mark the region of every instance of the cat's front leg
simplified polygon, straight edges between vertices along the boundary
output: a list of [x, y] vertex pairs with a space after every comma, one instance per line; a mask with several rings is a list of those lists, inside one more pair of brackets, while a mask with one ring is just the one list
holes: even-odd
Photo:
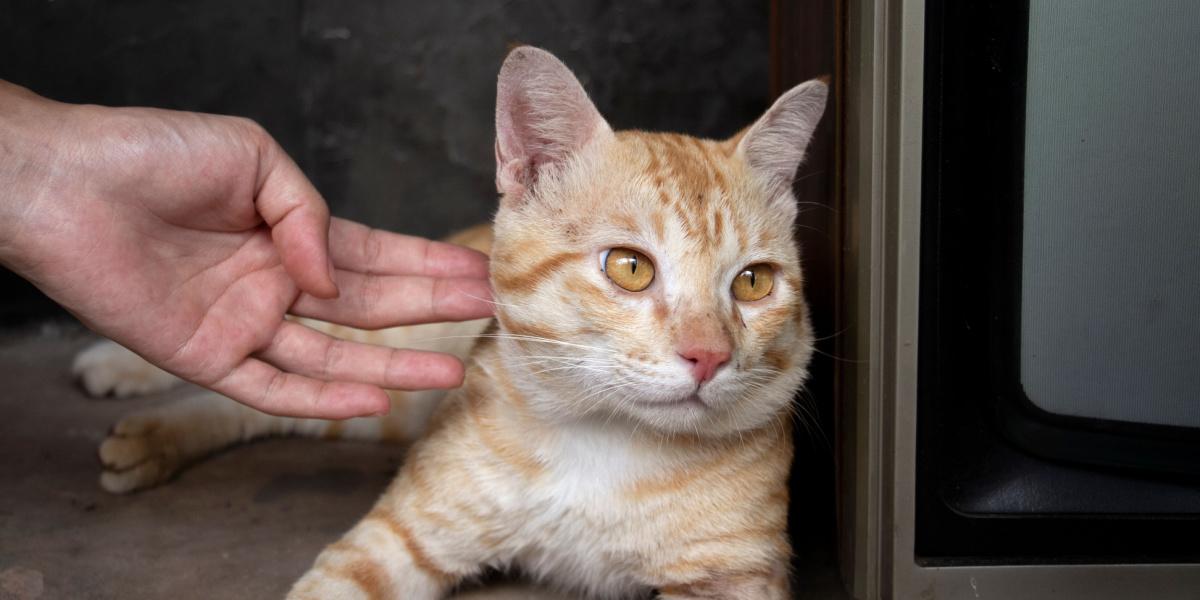
[[464, 561], [462, 556], [450, 557], [435, 550], [440, 546], [432, 537], [439, 527], [412, 512], [396, 508], [399, 503], [388, 493], [371, 512], [340, 540], [324, 549], [312, 567], [293, 587], [287, 596], [289, 600], [345, 600], [356, 599], [436, 600], [444, 597], [464, 579], [478, 574], [482, 569], [470, 560]]

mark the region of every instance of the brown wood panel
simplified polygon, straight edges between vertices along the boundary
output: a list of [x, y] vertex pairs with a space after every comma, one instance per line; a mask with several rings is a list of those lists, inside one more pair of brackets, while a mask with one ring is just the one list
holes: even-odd
[[811, 412], [801, 411], [820, 431], [807, 434], [803, 425], [799, 430], [792, 479], [791, 533], [801, 560], [835, 560], [838, 519], [836, 497], [837, 481], [837, 372], [840, 361], [838, 337], [842, 333], [840, 277], [842, 240], [841, 205], [841, 107], [843, 38], [841, 24], [842, 4], [841, 0], [771, 0], [771, 98], [808, 79], [825, 76], [830, 77], [831, 93], [824, 118], [814, 134], [805, 162], [799, 170], [793, 187], [801, 208], [796, 228], [807, 279], [805, 293], [811, 307], [815, 331], [819, 339], [811, 370], [811, 379], [801, 400]]

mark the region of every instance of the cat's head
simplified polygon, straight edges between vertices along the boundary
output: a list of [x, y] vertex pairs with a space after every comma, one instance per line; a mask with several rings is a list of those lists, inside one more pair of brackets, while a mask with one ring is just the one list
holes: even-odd
[[729, 140], [713, 141], [672, 134], [612, 131], [570, 71], [550, 53], [525, 46], [510, 53], [499, 74], [496, 123], [497, 186], [503, 197], [496, 218], [491, 277], [508, 365], [521, 373], [520, 384], [536, 387], [533, 410], [566, 418], [598, 416], [670, 432], [721, 435], [762, 426], [783, 411], [804, 379], [813, 341], [803, 291], [803, 276], [792, 227], [798, 211], [790, 184], [826, 102], [827, 87], [819, 81], [806, 82], [784, 94], [758, 121]]

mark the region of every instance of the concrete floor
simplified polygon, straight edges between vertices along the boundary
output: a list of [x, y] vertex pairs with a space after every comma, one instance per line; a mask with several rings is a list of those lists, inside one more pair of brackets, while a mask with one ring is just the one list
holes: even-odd
[[[96, 449], [107, 429], [123, 412], [169, 400], [162, 395], [129, 400], [88, 399], [68, 375], [71, 356], [95, 338], [73, 325], [47, 325], [39, 331], [0, 335], [0, 600], [43, 598], [85, 599], [98, 598], [191, 600], [280, 598], [325, 545], [335, 540], [366, 512], [394, 474], [403, 457], [403, 448], [371, 444], [290, 439], [269, 440], [233, 449], [193, 466], [167, 485], [128, 496], [111, 496], [99, 488]], [[812, 560], [813, 572], [798, 574], [805, 585], [800, 598], [844, 598], [827, 560]], [[521, 587], [468, 593], [471, 598], [555, 598]]]

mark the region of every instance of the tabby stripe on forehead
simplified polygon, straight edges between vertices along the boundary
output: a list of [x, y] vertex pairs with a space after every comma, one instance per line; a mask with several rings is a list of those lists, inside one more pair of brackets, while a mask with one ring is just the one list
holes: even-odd
[[673, 135], [665, 138], [670, 152], [673, 170], [681, 187], [681, 198], [688, 202], [695, 211], [699, 212], [703, 207], [713, 186], [713, 178], [700, 141], [693, 137], [681, 135]]
[[714, 155], [717, 151], [712, 143], [699, 143], [700, 150], [708, 166], [713, 179], [713, 185], [719, 193], [719, 197], [724, 200], [728, 200], [728, 184], [723, 172], [724, 168]]
[[689, 237], [704, 238], [707, 232], [707, 220], [704, 212], [710, 187], [710, 180], [707, 169], [697, 155], [690, 147], [694, 138], [681, 135], [674, 135], [663, 138], [671, 158], [669, 162], [677, 189], [677, 209], [682, 205], [682, 214], [686, 214], [685, 224]]
[[671, 202], [670, 205], [684, 231], [685, 237], [699, 238], [700, 231], [695, 222], [701, 218], [701, 216], [690, 214], [681, 201]]
[[659, 241], [665, 240], [665, 223], [661, 211], [653, 211], [650, 216], [653, 230]]
[[722, 239], [723, 235], [724, 218], [720, 210], [713, 210], [714, 230], [713, 238], [715, 242], [719, 242]]
[[563, 267], [571, 262], [582, 258], [583, 254], [579, 252], [565, 252], [542, 259], [530, 268], [520, 273], [510, 274], [508, 268], [495, 274], [497, 286], [509, 291], [515, 291], [532, 292], [544, 281]]
[[663, 180], [661, 170], [661, 163], [653, 145], [651, 144], [648, 136], [643, 135], [639, 139], [644, 147], [649, 158], [649, 163], [647, 169], [647, 174], [654, 182], [657, 187], [661, 189], [663, 186]]
[[664, 177], [662, 163], [655, 148], [648, 137], [643, 137], [641, 140], [646, 150], [649, 157], [649, 164], [647, 168], [647, 173], [652, 180], [659, 196], [660, 201], [664, 207], [672, 204], [671, 198], [666, 189], [666, 185]]
[[687, 137], [694, 149], [694, 153], [691, 155], [693, 160], [697, 163], [698, 169], [704, 173], [704, 184], [708, 190], [719, 189], [716, 176], [717, 168], [711, 159], [709, 152], [705, 143], [694, 137]]
[[[667, 174], [676, 175], [674, 163], [678, 162], [678, 153], [671, 145], [669, 139], [663, 135], [646, 134], [640, 139], [649, 157], [649, 165], [646, 171], [653, 181], [657, 191], [662, 205], [671, 207], [684, 230], [686, 236], [697, 236], [698, 232], [693, 218], [684, 207], [680, 205], [679, 199], [673, 198], [668, 189]], [[686, 194], [686, 190], [682, 188], [676, 190], [682, 194]], [[667, 158], [666, 162], [660, 159], [660, 153]], [[679, 183], [678, 177], [674, 177], [677, 188]]]

